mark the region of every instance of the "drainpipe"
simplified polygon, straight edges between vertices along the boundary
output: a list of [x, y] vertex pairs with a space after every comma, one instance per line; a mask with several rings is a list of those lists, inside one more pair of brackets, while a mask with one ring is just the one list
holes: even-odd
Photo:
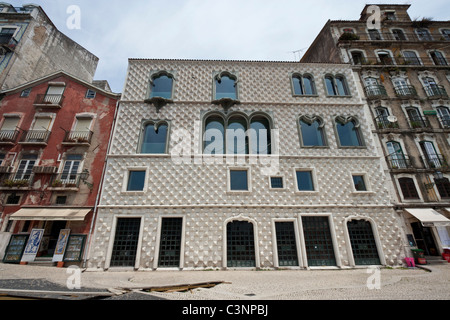
[[118, 102], [117, 100], [113, 121], [111, 133], [109, 138], [108, 145], [101, 178], [98, 188], [98, 190], [93, 211], [93, 216], [91, 222], [88, 238], [86, 243], [87, 249], [84, 256], [82, 268], [86, 268], [87, 259], [90, 253], [90, 249], [91, 247], [90, 243], [94, 225], [94, 221], [95, 223], [97, 218], [98, 205], [101, 193], [101, 189], [107, 165], [108, 155], [110, 152], [111, 145], [113, 134], [113, 132], [115, 129], [116, 118], [117, 116], [120, 104], [120, 97]]

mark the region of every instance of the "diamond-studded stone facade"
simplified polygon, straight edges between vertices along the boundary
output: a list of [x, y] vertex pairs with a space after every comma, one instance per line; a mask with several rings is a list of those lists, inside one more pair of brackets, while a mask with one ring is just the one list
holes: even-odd
[[[117, 219], [123, 217], [141, 217], [141, 227], [135, 269], [157, 269], [161, 224], [163, 217], [183, 217], [183, 224], [180, 269], [226, 268], [226, 228], [228, 221], [243, 220], [251, 222], [254, 228], [256, 268], [271, 268], [277, 266], [274, 221], [291, 221], [295, 222], [300, 267], [308, 267], [302, 232], [301, 217], [305, 215], [323, 215], [329, 217], [337, 267], [354, 266], [346, 224], [350, 219], [364, 219], [371, 222], [382, 264], [399, 265], [403, 256], [403, 243], [397, 215], [391, 206], [380, 157], [373, 138], [370, 117], [360, 97], [359, 89], [351, 69], [346, 65], [324, 64], [303, 64], [292, 62], [172, 60], [131, 59], [126, 82], [116, 121], [99, 207], [95, 233], [91, 243], [88, 268], [109, 268]], [[246, 156], [243, 163], [229, 162], [220, 157], [209, 163], [212, 159], [201, 155], [203, 116], [210, 111], [226, 112], [222, 106], [213, 104], [213, 76], [222, 70], [237, 75], [239, 104], [232, 106], [227, 113], [239, 111], [248, 116], [255, 112], [262, 112], [270, 117], [273, 123], [272, 132], [277, 132], [279, 138], [274, 147], [276, 154], [269, 156]], [[142, 124], [146, 120], [165, 120], [170, 123], [168, 154], [160, 155], [142, 154], [138, 153]], [[173, 102], [159, 108], [143, 101], [147, 98], [150, 73], [161, 70], [174, 74]], [[327, 146], [318, 148], [301, 147], [298, 120], [301, 115], [318, 116], [323, 120]], [[357, 118], [365, 147], [347, 148], [339, 147], [335, 123], [336, 116]], [[316, 96], [293, 96], [290, 77], [294, 73], [313, 75], [317, 92]], [[250, 192], [233, 192], [228, 189], [228, 170], [235, 167], [248, 169]], [[345, 76], [351, 95], [343, 97], [327, 97], [324, 78], [328, 74]], [[126, 191], [127, 173], [131, 167], [147, 171], [144, 191]], [[295, 170], [307, 168], [313, 172], [315, 187], [313, 192], [297, 192]], [[353, 185], [352, 174], [365, 175], [368, 191], [356, 192]], [[173, 152], [180, 146], [181, 140], [191, 147], [186, 158], [173, 157]], [[270, 189], [270, 175], [283, 177], [284, 189]], [[268, 175], [263, 160], [269, 161], [275, 171]]]

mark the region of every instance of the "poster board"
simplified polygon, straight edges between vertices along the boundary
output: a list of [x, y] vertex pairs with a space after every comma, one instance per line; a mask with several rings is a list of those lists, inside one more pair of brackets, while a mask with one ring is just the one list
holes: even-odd
[[21, 262], [33, 262], [36, 256], [41, 242], [44, 231], [44, 229], [32, 229], [22, 256]]
[[24, 250], [29, 236], [28, 234], [15, 234], [10, 236], [10, 241], [6, 250], [5, 253], [3, 260], [4, 263], [20, 263], [22, 256]]
[[64, 257], [64, 261], [67, 262], [77, 262], [81, 261], [83, 252], [86, 235], [70, 235], [68, 241], [65, 252]]
[[52, 260], [54, 262], [58, 262], [63, 261], [63, 259], [66, 247], [69, 237], [70, 233], [70, 229], [61, 229], [59, 235], [54, 253]]

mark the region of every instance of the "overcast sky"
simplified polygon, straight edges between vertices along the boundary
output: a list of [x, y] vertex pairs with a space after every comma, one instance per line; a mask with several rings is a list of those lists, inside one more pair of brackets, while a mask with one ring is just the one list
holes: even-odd
[[[409, 13], [412, 18], [432, 17], [436, 20], [450, 20], [450, 0], [374, 1], [358, 0], [208, 0], [63, 0], [29, 0], [25, 1], [5, 1], [17, 6], [32, 3], [40, 5], [59, 30], [100, 58], [95, 78], [97, 80], [108, 80], [113, 92], [122, 92], [129, 58], [213, 59], [297, 61], [328, 20], [357, 20], [366, 3], [412, 4]], [[68, 11], [75, 4], [80, 10], [79, 29], [75, 28], [77, 21], [73, 19], [73, 11]]]

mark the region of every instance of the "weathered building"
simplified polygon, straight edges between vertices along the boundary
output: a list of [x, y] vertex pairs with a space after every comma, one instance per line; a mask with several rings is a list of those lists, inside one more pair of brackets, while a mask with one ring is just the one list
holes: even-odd
[[[91, 269], [127, 268], [149, 270], [164, 268], [186, 269], [267, 268], [352, 267], [358, 265], [400, 265], [404, 256], [404, 238], [398, 216], [390, 202], [381, 160], [372, 131], [373, 127], [367, 106], [363, 101], [352, 69], [347, 64], [310, 64], [290, 62], [130, 59], [126, 82], [113, 134], [98, 211], [96, 226], [87, 266]], [[328, 94], [325, 82], [326, 77], [333, 77], [336, 91], [334, 95]]]
[[450, 153], [450, 99], [448, 94], [450, 90], [450, 22], [430, 19], [411, 19], [407, 11], [410, 5], [365, 5], [359, 20], [344, 21], [340, 20], [328, 21], [301, 60], [303, 62], [320, 62], [349, 63], [358, 76], [367, 101], [375, 128], [374, 132], [378, 135], [381, 148], [386, 160], [384, 168], [391, 181], [392, 202], [398, 212], [402, 212], [411, 248], [417, 247], [425, 251], [426, 255], [437, 256], [450, 247], [450, 211], [450, 169], [448, 164]]
[[8, 3], [0, 2], [0, 89], [10, 89], [61, 70], [88, 82], [92, 81], [99, 59], [94, 55], [59, 31], [40, 6], [31, 4], [20, 7], [15, 7]]
[[[54, 261], [79, 262], [84, 257], [86, 244], [93, 226], [96, 203], [101, 184], [106, 154], [115, 115], [116, 105], [120, 95], [100, 88], [64, 72], [58, 72], [2, 92], [3, 97], [0, 103], [0, 192], [1, 218], [0, 231], [2, 248], [6, 253], [1, 252], [5, 262], [21, 262], [24, 247], [14, 246], [15, 242], [23, 244], [35, 235], [39, 236], [34, 248], [36, 252], [24, 262], [42, 261]], [[66, 251], [57, 253], [58, 240], [62, 235], [69, 236]], [[77, 248], [75, 241], [79, 241]]]

